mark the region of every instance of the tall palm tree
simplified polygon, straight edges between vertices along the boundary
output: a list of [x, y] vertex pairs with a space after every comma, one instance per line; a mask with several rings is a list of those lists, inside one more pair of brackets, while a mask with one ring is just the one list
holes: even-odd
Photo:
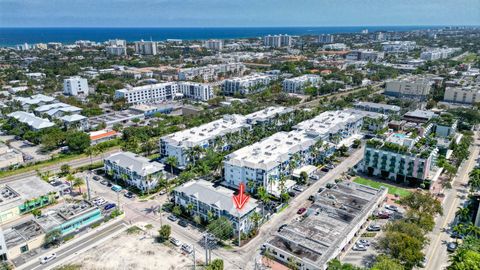
[[467, 221], [469, 219], [470, 215], [470, 209], [467, 207], [458, 207], [457, 210], [456, 214], [462, 222]]
[[173, 176], [173, 168], [178, 166], [178, 158], [175, 156], [168, 156], [166, 160], [166, 162], [170, 167], [170, 171]]
[[79, 193], [82, 194], [81, 186], [85, 184], [84, 180], [82, 178], [76, 177], [78, 178], [75, 178], [73, 183], [73, 187], [77, 187], [79, 189]]
[[256, 230], [257, 230], [259, 226], [259, 223], [262, 218], [258, 212], [255, 212], [249, 217], [250, 219], [254, 224], [255, 231]]
[[261, 201], [263, 202], [262, 207], [262, 216], [265, 216], [265, 212], [264, 214], [265, 208], [265, 203], [266, 205], [269, 201], [270, 203], [270, 197], [268, 193], [264, 187], [262, 186], [257, 189], [257, 194]]
[[281, 203], [283, 203], [283, 198], [282, 193], [283, 195], [286, 191], [286, 180], [287, 180], [285, 176], [281, 176], [278, 183], [279, 188], [280, 192]]

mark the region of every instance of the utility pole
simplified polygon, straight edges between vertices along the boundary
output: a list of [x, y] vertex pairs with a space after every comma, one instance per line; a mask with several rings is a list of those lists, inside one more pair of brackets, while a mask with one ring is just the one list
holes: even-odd
[[196, 259], [195, 252], [195, 248], [192, 244], [193, 250], [193, 270], [196, 270]]
[[240, 213], [238, 210], [238, 245], [240, 248], [241, 244], [241, 234], [240, 225], [241, 227], [240, 220]]
[[[88, 199], [90, 202], [91, 198], [91, 194], [89, 181], [89, 177], [87, 174], [86, 178], [87, 190]], [[90, 170], [90, 177], [92, 173]]]
[[207, 265], [209, 264], [208, 257], [208, 248], [209, 250], [208, 242], [209, 238], [208, 240], [208, 233], [206, 234], [204, 234], [204, 243], [205, 247], [204, 245], [205, 251], [205, 264]]

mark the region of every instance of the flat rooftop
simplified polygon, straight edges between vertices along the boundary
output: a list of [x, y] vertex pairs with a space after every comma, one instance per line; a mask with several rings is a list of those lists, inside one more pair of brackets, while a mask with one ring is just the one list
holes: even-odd
[[298, 220], [293, 222], [279, 232], [270, 240], [266, 243], [285, 252], [293, 255], [320, 267], [324, 266], [331, 258], [336, 256], [346, 239], [347, 235], [369, 215], [371, 211], [386, 193], [386, 189], [376, 189], [351, 182], [346, 183], [340, 183], [331, 189], [326, 189], [317, 195], [314, 204], [307, 210], [306, 217], [302, 220]]
[[8, 210], [21, 205], [27, 200], [35, 199], [41, 196], [46, 195], [51, 192], [56, 192], [57, 190], [52, 186], [38, 177], [36, 176], [32, 176], [3, 185], [0, 186], [0, 212]]
[[246, 115], [244, 116], [246, 117], [248, 121], [257, 122], [261, 122], [266, 121], [275, 117], [278, 115], [280, 115], [292, 112], [294, 110], [291, 108], [289, 108], [281, 106], [271, 106], [259, 111]]
[[140, 112], [133, 110], [122, 110], [124, 111], [120, 111], [112, 112], [97, 116], [89, 118], [89, 122], [93, 125], [97, 125], [102, 123], [106, 123], [108, 125], [112, 125], [115, 123], [123, 122], [124, 121], [128, 121], [137, 118], [143, 118], [144, 114]]
[[162, 137], [163, 140], [167, 143], [183, 147], [192, 147], [197, 145], [204, 141], [211, 140], [219, 136], [238, 131], [243, 128], [248, 127], [245, 116], [239, 115], [225, 115], [223, 118], [204, 124], [200, 126], [184, 130]]
[[305, 131], [317, 134], [322, 137], [328, 134], [333, 134], [339, 131], [344, 128], [348, 125], [362, 119], [362, 116], [347, 110], [339, 110], [335, 111], [328, 111], [324, 112], [313, 118], [302, 122], [293, 127], [294, 129], [299, 130], [305, 130]]
[[46, 231], [48, 231], [68, 221], [80, 216], [98, 208], [88, 201], [82, 201], [78, 202], [65, 203], [54, 208], [51, 208], [47, 210], [36, 220], [41, 227]]
[[292, 154], [306, 149], [315, 144], [316, 140], [314, 138], [310, 137], [303, 131], [293, 131], [289, 132], [278, 132], [258, 142], [240, 149], [228, 155], [228, 159], [225, 163], [241, 167], [257, 168], [267, 170], [275, 167], [280, 163], [284, 162], [290, 159], [290, 154]]
[[29, 220], [19, 224], [8, 229], [3, 232], [7, 248], [12, 248], [24, 243], [36, 237], [45, 233], [41, 226], [33, 220]]

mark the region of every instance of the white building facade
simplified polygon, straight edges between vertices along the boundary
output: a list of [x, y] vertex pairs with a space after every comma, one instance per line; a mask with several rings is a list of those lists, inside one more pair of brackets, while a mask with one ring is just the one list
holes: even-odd
[[209, 84], [204, 83], [186, 82], [179, 82], [178, 85], [178, 91], [184, 95], [184, 97], [191, 99], [204, 101], [208, 101], [214, 97], [213, 89], [211, 85]]
[[175, 82], [167, 82], [163, 83], [160, 83], [149, 85], [135, 87], [116, 90], [115, 93], [115, 98], [117, 99], [124, 98], [127, 103], [132, 104], [136, 104], [155, 103], [174, 99], [175, 95], [178, 91], [178, 84]]
[[243, 95], [246, 94], [255, 93], [263, 91], [268, 84], [272, 81], [272, 76], [268, 75], [260, 74], [253, 74], [255, 75], [250, 75], [242, 77], [233, 78], [224, 80], [222, 84], [222, 92], [227, 95], [232, 95], [239, 94]]
[[73, 76], [64, 80], [63, 93], [66, 95], [76, 96], [81, 95], [87, 95], [90, 93], [89, 90], [88, 83], [87, 79], [79, 77], [80, 76]]
[[297, 77], [283, 80], [283, 91], [287, 92], [288, 93], [296, 93], [303, 94], [304, 92], [305, 87], [309, 85], [312, 86], [317, 87], [321, 81], [323, 79], [318, 75], [309, 74]]

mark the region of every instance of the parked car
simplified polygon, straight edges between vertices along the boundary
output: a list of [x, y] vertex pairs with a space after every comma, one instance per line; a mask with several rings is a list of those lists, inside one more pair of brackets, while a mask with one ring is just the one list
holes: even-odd
[[123, 195], [127, 198], [134, 198], [134, 194], [133, 193], [129, 191], [130, 192], [127, 192]]
[[358, 251], [366, 251], [367, 249], [367, 247], [363, 245], [359, 244], [356, 244], [353, 248], [353, 250]]
[[420, 262], [418, 266], [422, 268], [425, 268], [427, 265], [427, 259], [425, 256], [424, 259]]
[[326, 167], [322, 167], [321, 170], [321, 171], [325, 172], [329, 172], [330, 169]]
[[183, 244], [181, 247], [181, 250], [189, 254], [190, 254], [194, 251], [193, 250], [192, 246], [191, 246], [187, 244]]
[[55, 253], [51, 253], [51, 254], [46, 255], [40, 258], [40, 264], [45, 264], [55, 259], [56, 258], [56, 254]]
[[179, 225], [183, 227], [187, 227], [188, 226], [188, 222], [187, 222], [184, 220], [180, 220], [178, 223]]
[[110, 182], [106, 180], [102, 180], [100, 183], [103, 185], [108, 185], [109, 183]]
[[179, 219], [175, 216], [173, 215], [170, 215], [169, 217], [168, 215], [168, 219], [173, 222], [175, 222]]
[[182, 243], [179, 240], [172, 237], [170, 239], [170, 243], [174, 244], [172, 245], [179, 247], [177, 246], [181, 246]]
[[357, 243], [359, 245], [370, 246], [370, 241], [369, 241], [365, 239], [360, 239], [362, 240], [358, 240]]
[[94, 198], [93, 202], [96, 206], [100, 206], [106, 203], [106, 200], [103, 198], [100, 197], [95, 199]]
[[167, 193], [166, 192], [163, 188], [161, 191], [160, 189], [159, 195], [163, 195]]
[[452, 252], [454, 252], [457, 248], [457, 244], [455, 242], [451, 242], [447, 244], [447, 251]]
[[321, 187], [320, 189], [319, 187], [318, 193], [320, 193], [326, 188]]
[[390, 218], [390, 214], [388, 212], [384, 211], [381, 211], [377, 213], [377, 217], [382, 219], [386, 219]]
[[95, 175], [94, 177], [93, 175], [93, 180], [97, 181], [100, 180], [100, 177]]
[[306, 212], [306, 208], [300, 208], [297, 212], [297, 214], [301, 215], [302, 214]]
[[398, 207], [394, 205], [385, 205], [385, 209], [386, 209], [396, 212], [398, 211]]
[[319, 180], [319, 176], [315, 174], [309, 177], [313, 180]]
[[277, 231], [279, 232], [284, 228], [288, 226], [287, 224], [282, 224], [278, 229]]
[[104, 210], [108, 210], [112, 209], [116, 207], [116, 204], [112, 203], [108, 204], [104, 207]]
[[121, 186], [117, 185], [113, 185], [111, 188], [113, 191], [118, 192], [122, 190], [123, 188]]
[[297, 194], [293, 191], [289, 191], [288, 194], [290, 197], [295, 197]]
[[301, 192], [305, 189], [301, 186], [296, 186], [292, 189], [299, 192]]
[[367, 231], [380, 231], [381, 229], [382, 228], [378, 225], [376, 224], [372, 224], [367, 227]]

